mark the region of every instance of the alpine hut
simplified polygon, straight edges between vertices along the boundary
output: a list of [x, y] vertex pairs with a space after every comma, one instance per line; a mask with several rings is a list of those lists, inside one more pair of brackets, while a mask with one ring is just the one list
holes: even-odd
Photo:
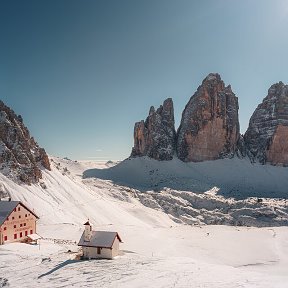
[[117, 232], [103, 231], [92, 231], [92, 227], [89, 220], [84, 224], [85, 228], [84, 231], [77, 246], [82, 246], [83, 256], [84, 259], [95, 259], [99, 258], [112, 259], [119, 254], [119, 243], [122, 243], [122, 240]]
[[30, 209], [21, 202], [19, 201], [0, 201], [0, 245], [6, 242], [13, 242], [22, 241], [26, 239], [28, 235], [35, 234], [36, 232], [36, 220], [40, 218]]

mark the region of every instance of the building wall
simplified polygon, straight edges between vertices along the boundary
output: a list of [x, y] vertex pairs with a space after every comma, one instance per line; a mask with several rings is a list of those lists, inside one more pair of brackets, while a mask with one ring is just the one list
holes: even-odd
[[[36, 233], [36, 217], [19, 203], [14, 210], [5, 221], [1, 226], [1, 235], [3, 243], [8, 242], [12, 242], [19, 241], [23, 240], [26, 236], [31, 234]], [[7, 241], [6, 239], [7, 236]]]
[[119, 241], [117, 237], [116, 238], [112, 246], [112, 257], [118, 256], [119, 254]]
[[83, 253], [84, 258], [91, 259], [89, 258], [93, 259], [100, 258], [111, 259], [116, 256], [119, 255], [119, 242], [118, 238], [116, 238], [113, 244], [111, 249], [109, 248], [100, 248], [100, 254], [96, 253], [98, 252], [97, 247], [82, 247]]
[[99, 254], [97, 254], [97, 247], [83, 247], [83, 254], [84, 258], [90, 259], [103, 258], [108, 259], [112, 259], [112, 249], [106, 248], [100, 248], [101, 253]]

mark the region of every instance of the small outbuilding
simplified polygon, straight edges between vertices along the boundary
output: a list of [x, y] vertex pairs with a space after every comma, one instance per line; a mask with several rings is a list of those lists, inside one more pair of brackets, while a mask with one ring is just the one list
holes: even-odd
[[42, 240], [42, 237], [36, 233], [29, 235], [27, 235], [27, 238], [25, 240], [26, 243], [33, 244], [38, 244], [38, 242], [41, 238]]
[[92, 231], [92, 227], [88, 220], [85, 224], [85, 229], [79, 241], [78, 246], [82, 246], [83, 256], [84, 259], [95, 259], [99, 258], [112, 259], [119, 254], [119, 243], [122, 243], [122, 240], [117, 232], [103, 231]]

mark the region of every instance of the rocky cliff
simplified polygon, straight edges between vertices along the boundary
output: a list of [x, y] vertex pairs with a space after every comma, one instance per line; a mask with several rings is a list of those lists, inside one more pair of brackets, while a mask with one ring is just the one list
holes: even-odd
[[226, 87], [219, 74], [210, 73], [198, 88], [196, 92], [190, 99], [183, 112], [180, 126], [177, 133], [177, 156], [183, 161], [187, 162], [191, 161], [195, 162], [199, 161], [210, 160], [233, 156], [237, 149], [237, 143], [240, 136], [239, 131], [238, 108], [238, 99], [232, 91], [230, 85]]
[[42, 177], [41, 168], [50, 170], [50, 163], [47, 155], [44, 149], [39, 147], [35, 140], [30, 135], [28, 129], [24, 126], [22, 117], [17, 115], [0, 100], [0, 171], [4, 174], [16, 180], [20, 180], [26, 184], [37, 183]]
[[284, 85], [281, 81], [279, 83], [272, 85], [268, 91], [268, 95], [264, 99], [262, 103], [258, 105], [250, 120], [248, 129], [244, 136], [244, 139], [248, 155], [252, 161], [260, 161], [262, 164], [269, 163], [273, 165], [281, 165], [288, 166], [288, 85]]
[[288, 166], [288, 86], [280, 82], [271, 86], [267, 96], [257, 108], [250, 119], [249, 126], [244, 136], [239, 134], [238, 105], [238, 99], [233, 92], [230, 85], [226, 86], [218, 73], [210, 73], [203, 81], [187, 104], [182, 114], [181, 122], [176, 135], [174, 126], [173, 103], [171, 99], [165, 100], [163, 105], [156, 111], [152, 106], [146, 121], [136, 122], [134, 130], [134, 145], [131, 156], [148, 156], [157, 160], [171, 160], [175, 152], [180, 160], [187, 162], [196, 162], [236, 156], [243, 157], [248, 156], [252, 162], [258, 161], [263, 164], [267, 164]]
[[134, 146], [132, 150], [131, 157], [142, 156], [148, 156], [151, 158], [158, 160], [172, 160], [175, 150], [176, 138], [176, 134], [174, 120], [174, 113], [173, 102], [171, 98], [167, 98], [164, 102], [156, 111], [153, 105], [150, 109], [149, 114], [145, 122], [143, 121], [135, 123], [134, 132]]

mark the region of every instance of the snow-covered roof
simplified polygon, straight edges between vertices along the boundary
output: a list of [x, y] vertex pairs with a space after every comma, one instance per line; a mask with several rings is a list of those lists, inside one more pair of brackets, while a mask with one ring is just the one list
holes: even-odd
[[83, 233], [78, 244], [78, 246], [95, 247], [107, 248], [111, 248], [116, 238], [118, 238], [118, 239], [121, 243], [122, 241], [118, 233], [117, 232], [101, 231], [92, 231], [92, 235], [90, 241], [84, 241], [84, 231]]
[[31, 213], [37, 218], [39, 218], [34, 212], [29, 209], [29, 208], [19, 201], [0, 201], [0, 226], [4, 223], [7, 218], [16, 207], [19, 203], [26, 209]]
[[41, 236], [35, 233], [33, 234], [27, 235], [27, 237], [34, 241], [35, 241], [42, 238]]

